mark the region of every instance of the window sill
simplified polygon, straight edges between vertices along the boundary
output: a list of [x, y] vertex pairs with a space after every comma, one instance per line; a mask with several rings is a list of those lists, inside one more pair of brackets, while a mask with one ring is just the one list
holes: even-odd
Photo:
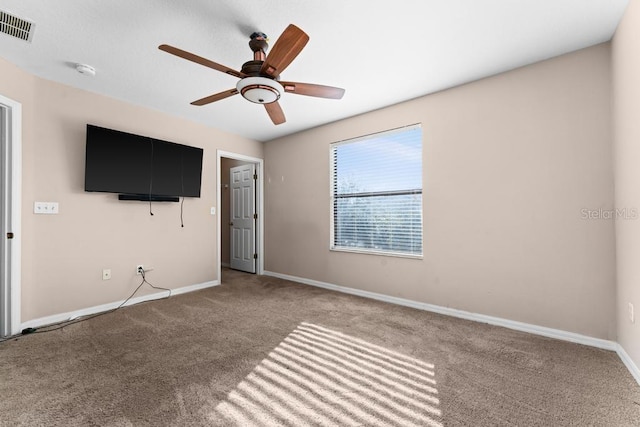
[[334, 247], [330, 247], [330, 252], [341, 252], [361, 254], [370, 255], [374, 255], [392, 257], [413, 259], [422, 260], [423, 258], [423, 254], [411, 254], [396, 252], [388, 252], [358, 248]]

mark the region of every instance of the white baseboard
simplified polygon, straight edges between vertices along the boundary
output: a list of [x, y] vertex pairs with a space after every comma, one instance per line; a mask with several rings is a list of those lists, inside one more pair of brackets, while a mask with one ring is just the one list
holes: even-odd
[[[115, 309], [125, 302], [122, 300], [96, 306], [90, 307], [76, 311], [57, 314], [27, 321], [21, 324], [21, 330], [25, 328], [35, 328], [75, 319], [80, 317], [99, 313]], [[171, 290], [171, 295], [173, 296], [203, 289], [219, 285], [219, 281], [216, 280], [202, 283], [174, 289]], [[167, 297], [168, 291], [161, 291], [150, 294], [132, 298], [123, 305], [123, 307], [137, 304], [143, 302], [160, 299]]]
[[265, 271], [264, 275], [280, 278], [314, 286], [400, 305], [451, 316], [468, 320], [504, 327], [515, 330], [576, 343], [613, 351], [617, 351], [619, 346], [616, 342], [565, 331], [496, 317], [420, 302], [357, 289], [337, 285], [273, 272]]
[[620, 344], [617, 344], [617, 353], [625, 365], [640, 386], [640, 370], [623, 348]]

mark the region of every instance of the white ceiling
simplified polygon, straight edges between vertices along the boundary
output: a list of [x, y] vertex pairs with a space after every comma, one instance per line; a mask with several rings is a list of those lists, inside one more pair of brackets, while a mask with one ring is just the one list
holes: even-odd
[[[0, 56], [38, 76], [196, 121], [259, 141], [264, 141], [397, 103], [596, 44], [610, 40], [629, 0], [305, 0], [134, 0], [0, 0], [0, 9], [36, 23], [32, 44], [0, 33]], [[286, 124], [273, 126], [263, 107], [236, 96], [202, 107], [189, 105], [192, 101], [236, 86], [236, 78], [162, 52], [156, 46], [166, 43], [200, 55], [237, 70], [253, 56], [248, 44], [250, 34], [255, 31], [267, 33], [271, 47], [289, 23], [294, 23], [310, 36], [310, 41], [302, 52], [282, 74], [283, 80], [322, 84], [346, 88], [343, 100], [329, 100], [285, 93], [280, 102], [287, 118]], [[76, 73], [74, 63], [87, 63], [96, 68], [97, 74], [94, 78]]]

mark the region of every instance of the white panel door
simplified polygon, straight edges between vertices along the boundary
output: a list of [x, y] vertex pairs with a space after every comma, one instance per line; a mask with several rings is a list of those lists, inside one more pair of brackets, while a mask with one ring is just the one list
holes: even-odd
[[230, 264], [231, 268], [252, 273], [256, 273], [256, 246], [255, 227], [256, 223], [255, 188], [255, 164], [248, 164], [230, 168], [230, 175], [231, 203], [230, 222], [231, 249]]

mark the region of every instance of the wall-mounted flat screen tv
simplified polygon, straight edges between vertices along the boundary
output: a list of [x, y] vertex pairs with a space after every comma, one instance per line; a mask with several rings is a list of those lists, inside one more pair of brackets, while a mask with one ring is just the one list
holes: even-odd
[[200, 197], [203, 149], [132, 134], [88, 124], [86, 138], [85, 191], [119, 193], [122, 200], [142, 200], [177, 201], [179, 197]]

